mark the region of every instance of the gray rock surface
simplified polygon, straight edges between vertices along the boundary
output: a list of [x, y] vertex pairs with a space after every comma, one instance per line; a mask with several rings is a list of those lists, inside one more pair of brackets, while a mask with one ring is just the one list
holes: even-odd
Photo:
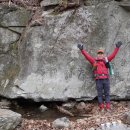
[[120, 2], [119, 1], [119, 5], [128, 11], [130, 11], [130, 1], [128, 0], [124, 0]]
[[0, 34], [4, 34], [2, 35], [1, 35], [0, 39], [0, 43], [3, 44], [7, 45], [8, 44], [12, 43], [18, 40], [19, 36], [18, 34], [14, 33], [11, 31], [7, 29], [1, 28], [0, 29]]
[[41, 112], [43, 112], [47, 110], [49, 108], [45, 107], [47, 106], [41, 105], [39, 108]]
[[44, 7], [54, 5], [58, 5], [60, 0], [44, 0], [40, 3], [41, 7]]
[[9, 89], [14, 85], [13, 81], [15, 76], [18, 74], [20, 67], [19, 69], [18, 60], [18, 44], [17, 44], [20, 37], [23, 32], [23, 30], [27, 24], [29, 19], [30, 19], [31, 15], [30, 11], [28, 11], [22, 8], [10, 7], [1, 5], [0, 8], [0, 20], [1, 18], [0, 25], [0, 86], [3, 86], [1, 87], [0, 88], [0, 92], [1, 94], [6, 96], [9, 97], [7, 91], [13, 94], [11, 91], [13, 90]]
[[104, 3], [109, 2], [114, 0], [84, 0], [84, 3], [87, 5], [96, 5], [100, 3]]
[[16, 127], [17, 126], [20, 124], [22, 119], [21, 120], [21, 115], [10, 110], [2, 109], [0, 109], [0, 130], [14, 130]]
[[125, 113], [123, 117], [123, 122], [130, 125], [130, 111], [129, 113]]
[[5, 109], [9, 109], [11, 104], [11, 102], [7, 100], [4, 99], [0, 101], [0, 108]]
[[63, 108], [68, 109], [72, 109], [75, 105], [77, 103], [73, 102], [68, 102], [70, 103], [64, 103], [62, 106]]
[[[74, 98], [77, 100], [91, 100], [95, 98], [97, 94], [95, 87], [95, 81], [93, 80], [92, 69], [91, 65], [89, 64], [81, 54], [77, 47], [78, 42], [79, 43], [83, 44], [85, 49], [88, 53], [94, 57], [96, 56], [96, 50], [100, 47], [105, 48], [106, 54], [110, 54], [113, 50], [117, 41], [121, 40], [124, 43], [116, 57], [112, 62], [113, 67], [114, 71], [114, 75], [110, 77], [111, 81], [111, 99], [130, 99], [130, 69], [129, 65], [130, 61], [129, 55], [130, 57], [130, 26], [129, 21], [130, 13], [125, 10], [119, 6], [116, 2], [109, 2], [93, 6], [84, 6], [79, 8], [75, 10], [70, 10], [56, 15], [43, 12], [43, 16], [44, 22], [43, 26], [29, 28], [18, 46], [15, 43], [12, 48], [18, 48], [18, 50], [12, 49], [8, 54], [0, 53], [0, 78], [0, 86], [1, 84], [0, 93], [2, 95], [11, 98], [21, 97], [34, 99], [35, 101], [52, 100], [66, 100], [70, 98]], [[20, 24], [13, 23], [9, 21], [5, 20], [2, 22], [6, 25], [14, 25], [18, 26]], [[7, 14], [3, 19], [7, 18]]]
[[31, 12], [26, 10], [23, 8], [10, 7], [6, 6], [2, 6], [0, 10], [0, 16], [1, 20], [0, 22], [0, 26], [8, 27], [12, 26], [15, 27], [13, 26], [18, 27], [24, 27], [26, 26], [28, 22], [31, 17]]
[[112, 123], [108, 122], [104, 124], [101, 124], [101, 126], [95, 130], [130, 130], [130, 126], [129, 128], [127, 125], [121, 123], [113, 122]]
[[68, 128], [70, 124], [70, 122], [68, 118], [64, 117], [57, 119], [53, 122], [52, 123], [52, 127], [55, 128], [61, 129], [66, 128]]

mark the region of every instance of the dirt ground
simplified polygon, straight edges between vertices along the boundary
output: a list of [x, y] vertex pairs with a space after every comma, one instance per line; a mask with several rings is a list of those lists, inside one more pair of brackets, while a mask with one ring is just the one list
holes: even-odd
[[[98, 109], [97, 103], [85, 103], [87, 109], [88, 108], [90, 109], [82, 110], [80, 109], [78, 113], [80, 113], [78, 117], [68, 117], [70, 120], [70, 127], [62, 130], [90, 130], [91, 127], [96, 128], [100, 126], [102, 124], [108, 122], [121, 122], [125, 123], [123, 117], [125, 112], [130, 112], [130, 101], [127, 102], [124, 101], [120, 102], [111, 102], [111, 112], [103, 111], [105, 112], [100, 112]], [[36, 119], [29, 119], [23, 118], [22, 124], [15, 130], [57, 130], [52, 127], [52, 123], [53, 121], [44, 120]]]

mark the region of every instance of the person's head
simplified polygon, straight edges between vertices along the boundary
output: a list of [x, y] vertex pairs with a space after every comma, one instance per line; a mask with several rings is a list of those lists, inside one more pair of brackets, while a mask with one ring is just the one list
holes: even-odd
[[104, 58], [104, 50], [103, 49], [99, 49], [97, 52], [97, 58], [102, 59]]

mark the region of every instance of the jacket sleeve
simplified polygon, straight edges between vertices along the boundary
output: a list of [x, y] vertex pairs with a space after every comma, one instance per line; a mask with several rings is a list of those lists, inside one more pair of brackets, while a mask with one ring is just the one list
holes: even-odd
[[120, 49], [116, 47], [112, 53], [112, 55], [111, 53], [108, 57], [108, 60], [109, 62], [114, 59], [114, 58], [119, 50]]
[[95, 61], [95, 59], [88, 54], [85, 50], [83, 50], [81, 51], [85, 58], [93, 65]]

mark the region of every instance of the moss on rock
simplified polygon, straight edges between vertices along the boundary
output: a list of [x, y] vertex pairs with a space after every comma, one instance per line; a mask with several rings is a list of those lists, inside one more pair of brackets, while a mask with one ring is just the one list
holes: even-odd
[[2, 15], [2, 19], [0, 23], [0, 25], [6, 27], [12, 26], [15, 27], [13, 26], [18, 27], [23, 27], [24, 26], [25, 27], [30, 19], [31, 17], [31, 11], [27, 11], [26, 9], [22, 8], [18, 8], [18, 9], [11, 11], [9, 10], [8, 12], [4, 11], [6, 12], [3, 11], [2, 13], [4, 13], [0, 15]]

